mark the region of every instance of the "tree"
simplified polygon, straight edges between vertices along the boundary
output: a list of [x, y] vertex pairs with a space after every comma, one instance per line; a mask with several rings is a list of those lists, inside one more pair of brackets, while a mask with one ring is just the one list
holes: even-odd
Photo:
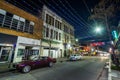
[[[102, 22], [106, 27], [107, 31], [107, 33], [109, 36], [109, 40], [111, 41], [112, 40], [111, 35], [111, 30], [112, 30], [110, 26], [111, 21], [110, 23], [110, 21], [115, 15], [117, 11], [118, 9], [119, 11], [119, 6], [118, 5], [120, 1], [118, 0], [102, 0], [98, 3], [99, 4], [95, 6], [93, 10], [92, 8], [92, 13], [93, 13], [90, 17], [90, 19], [94, 19], [98, 22]], [[116, 57], [114, 55], [112, 58], [113, 63], [115, 63], [118, 67], [118, 63], [117, 65], [115, 61], [118, 61]], [[113, 48], [113, 56], [114, 54], [114, 46]]]

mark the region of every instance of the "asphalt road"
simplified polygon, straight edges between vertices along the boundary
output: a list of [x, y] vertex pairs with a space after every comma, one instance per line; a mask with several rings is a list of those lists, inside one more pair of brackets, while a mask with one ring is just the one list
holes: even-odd
[[61, 62], [63, 63], [59, 62], [57, 63], [51, 68], [48, 67], [39, 69], [33, 70], [29, 73], [25, 74], [20, 73], [16, 71], [9, 72], [1, 74], [0, 75], [0, 80], [98, 80], [99, 76], [100, 76], [103, 69], [104, 65], [106, 61], [105, 59], [97, 58], [93, 57], [95, 58], [91, 57], [93, 58], [87, 57], [89, 58], [86, 58], [82, 60], [78, 61], [74, 61], [70, 62], [71, 61]]

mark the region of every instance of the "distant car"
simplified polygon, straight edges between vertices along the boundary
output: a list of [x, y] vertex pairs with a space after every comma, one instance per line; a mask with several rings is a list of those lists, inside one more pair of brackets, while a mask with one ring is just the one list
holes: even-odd
[[55, 59], [48, 57], [40, 57], [40, 58], [33, 60], [26, 60], [19, 63], [17, 63], [13, 64], [13, 67], [20, 71], [24, 73], [30, 72], [30, 70], [37, 68], [48, 66], [51, 67], [53, 66], [53, 63], [56, 63], [56, 59]]
[[69, 59], [69, 60], [73, 61], [82, 59], [82, 56], [78, 54], [74, 54], [70, 56]]
[[109, 55], [109, 53], [100, 53], [100, 56], [108, 57]]

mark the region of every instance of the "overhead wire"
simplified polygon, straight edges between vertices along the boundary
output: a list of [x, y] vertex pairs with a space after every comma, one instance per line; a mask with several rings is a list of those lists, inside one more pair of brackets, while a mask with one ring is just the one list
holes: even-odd
[[[67, 4], [70, 9], [71, 7], [72, 12], [73, 12], [83, 21], [88, 24], [77, 12], [70, 4], [67, 0], [64, 0], [66, 4]], [[89, 27], [87, 26], [85, 27], [89, 28], [90, 26]], [[93, 35], [93, 34], [89, 32], [89, 33]], [[89, 25], [90, 25], [90, 24], [89, 23]]]
[[[55, 7], [50, 4], [46, 2], [46, 3], [56, 11], [61, 15], [62, 13], [58, 11]], [[63, 15], [64, 18], [69, 19], [67, 17]], [[73, 24], [71, 25], [75, 24], [71, 21], [69, 21]], [[43, 1], [42, 3], [44, 4]], [[41, 0], [39, 0], [39, 1], [40, 1]]]
[[66, 3], [77, 16], [84, 22], [88, 24], [78, 13], [70, 4], [67, 0], [64, 0]]
[[[67, 11], [68, 9], [69, 14], [70, 13], [74, 16], [75, 16], [76, 19], [76, 16], [72, 13], [71, 12], [73, 12], [69, 10], [71, 9], [69, 9], [65, 6], [61, 0], [58, 0], [64, 7]], [[84, 24], [82, 21], [81, 22]], [[87, 26], [89, 29], [88, 25]], [[80, 20], [79, 19], [79, 21], [80, 21]], [[90, 33], [90, 32], [89, 31], [89, 33]]]
[[[30, 5], [28, 2], [23, 2], [26, 3], [27, 6], [31, 7], [33, 10], [30, 9], [31, 9], [23, 5], [22, 7], [19, 2], [15, 1], [18, 4], [17, 6], [19, 5], [19, 7], [20, 7], [25, 10], [26, 8], [27, 12], [29, 11], [29, 12], [33, 13], [33, 10], [35, 10], [36, 11], [36, 9]], [[78, 26], [75, 24], [76, 22], [74, 23], [73, 19], [72, 21], [70, 19], [69, 22], [70, 22], [76, 26]], [[68, 17], [64, 16], [64, 18], [68, 19]], [[54, 7], [55, 10], [58, 12], [58, 10]], [[34, 5], [37, 5], [35, 2]], [[39, 8], [39, 6], [35, 6]], [[52, 6], [51, 4], [49, 4], [50, 5]], [[42, 3], [44, 5], [44, 3]], [[41, 1], [39, 0], [39, 1]], [[27, 4], [28, 3], [28, 4]], [[47, 4], [48, 4], [48, 3]], [[25, 8], [25, 9], [24, 8]], [[35, 12], [34, 12], [35, 13]], [[59, 13], [60, 14], [60, 13]], [[61, 14], [62, 14], [62, 13]], [[77, 24], [78, 24], [78, 23]]]
[[[84, 4], [87, 9], [87, 11], [88, 11], [90, 15], [92, 15], [90, 9], [89, 9], [87, 4], [85, 0], [82, 0]], [[96, 23], [95, 19], [93, 19], [94, 23]]]
[[[65, 6], [61, 0], [58, 0], [66, 10], [68, 12], [81, 23], [86, 26], [87, 25], [88, 27], [88, 24], [86, 24], [79, 19], [79, 18], [74, 15], [76, 14], [73, 14], [73, 12]], [[51, 0], [53, 1], [55, 0]]]
[[69, 16], [68, 16], [68, 12], [67, 14], [66, 11], [60, 7], [59, 6], [56, 2], [52, 0], [55, 4], [63, 13], [71, 19], [76, 23], [82, 25], [80, 26], [84, 26], [84, 25], [77, 22], [76, 21], [75, 19]]
[[[60, 6], [58, 4], [54, 2], [58, 7]], [[85, 27], [82, 27], [81, 30], [85, 30], [85, 29], [82, 29]], [[63, 13], [66, 13], [66, 11], [63, 11]], [[86, 31], [88, 31], [88, 29], [86, 29]], [[82, 24], [77, 23], [80, 25]], [[76, 21], [75, 18], [74, 20]], [[60, 9], [62, 9], [61, 7]]]

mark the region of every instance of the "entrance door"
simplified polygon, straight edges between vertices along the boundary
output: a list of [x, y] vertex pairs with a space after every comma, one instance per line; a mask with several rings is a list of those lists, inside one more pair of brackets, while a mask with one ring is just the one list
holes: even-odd
[[0, 72], [5, 70], [9, 69], [10, 60], [12, 55], [11, 52], [12, 52], [11, 47], [5, 48], [6, 47], [1, 47], [0, 54]]

